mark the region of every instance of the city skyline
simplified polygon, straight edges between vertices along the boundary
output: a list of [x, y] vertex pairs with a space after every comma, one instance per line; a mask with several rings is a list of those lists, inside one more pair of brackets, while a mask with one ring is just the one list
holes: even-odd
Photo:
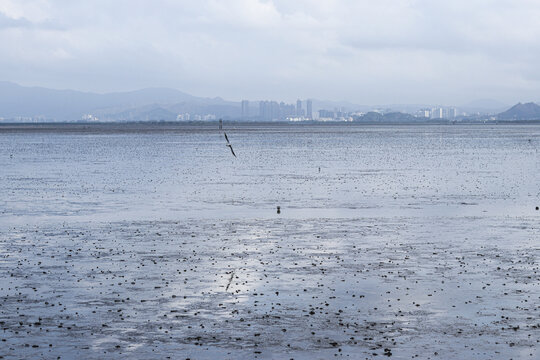
[[[434, 119], [451, 119], [498, 114], [510, 109], [513, 104], [503, 104], [491, 102], [473, 102], [468, 105], [412, 104], [361, 105], [344, 102], [335, 102], [316, 99], [297, 99], [294, 103], [274, 100], [254, 100], [228, 101], [221, 98], [201, 98], [174, 89], [158, 88], [141, 89], [133, 92], [102, 94], [80, 92], [69, 90], [60, 91], [46, 88], [25, 87], [12, 83], [0, 82], [0, 121], [35, 121], [145, 121], [154, 120], [177, 121], [211, 121], [219, 118], [252, 121], [284, 121], [327, 120], [352, 121], [370, 113], [374, 113], [384, 115], [394, 113], [408, 114], [415, 118]], [[510, 116], [530, 118], [531, 114], [536, 114], [538, 105], [526, 105], [530, 108], [522, 113], [515, 113]], [[410, 118], [399, 116], [400, 120], [408, 121]], [[392, 122], [397, 119], [393, 115]]]

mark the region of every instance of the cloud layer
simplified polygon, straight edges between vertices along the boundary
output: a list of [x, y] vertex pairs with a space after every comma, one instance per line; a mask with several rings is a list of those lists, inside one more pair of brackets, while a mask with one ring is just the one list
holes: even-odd
[[494, 98], [508, 103], [540, 99], [540, 24], [540, 2], [533, 0], [459, 0], [449, 1], [427, 0], [273, 0], [202, 0], [194, 1], [160, 0], [150, 1], [104, 0], [80, 1], [58, 0], [1, 0], [0, 5], [0, 42], [2, 49], [0, 60], [0, 80], [10, 80], [24, 84], [105, 92], [155, 86], [174, 87], [197, 95], [225, 97], [236, 100], [241, 98], [290, 100], [308, 97], [347, 100], [364, 104], [387, 103], [424, 103], [457, 104], [480, 98]]

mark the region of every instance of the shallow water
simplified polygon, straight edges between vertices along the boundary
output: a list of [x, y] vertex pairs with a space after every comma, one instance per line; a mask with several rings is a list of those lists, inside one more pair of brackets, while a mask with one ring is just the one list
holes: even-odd
[[268, 358], [323, 359], [332, 357], [367, 358], [378, 356], [460, 359], [537, 359], [540, 334], [539, 241], [540, 207], [540, 126], [290, 126], [230, 126], [226, 129], [238, 158], [232, 156], [220, 131], [207, 127], [144, 125], [129, 132], [105, 127], [67, 131], [64, 126], [49, 131], [0, 128], [0, 272], [5, 275], [0, 280], [0, 356], [7, 358], [71, 357], [96, 358]]

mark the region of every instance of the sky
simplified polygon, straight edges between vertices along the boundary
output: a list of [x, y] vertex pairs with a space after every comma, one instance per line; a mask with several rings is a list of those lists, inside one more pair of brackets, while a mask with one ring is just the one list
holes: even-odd
[[212, 97], [219, 96], [234, 101], [269, 99], [289, 101], [308, 98], [348, 101], [360, 104], [426, 104], [457, 105], [480, 99], [494, 99], [506, 104], [540, 100], [540, 0], [196, 0], [0, 0], [0, 80], [11, 81], [24, 85], [105, 93], [152, 87], [170, 87], [198, 96]]

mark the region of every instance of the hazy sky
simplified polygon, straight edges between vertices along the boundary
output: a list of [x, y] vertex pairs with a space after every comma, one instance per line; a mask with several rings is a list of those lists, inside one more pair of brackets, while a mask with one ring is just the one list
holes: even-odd
[[291, 101], [299, 97], [351, 101], [362, 104], [415, 103], [462, 104], [474, 99], [491, 98], [508, 103], [540, 100], [540, 0], [534, 0], [174, 0], [0, 0], [0, 79], [28, 85], [106, 92], [151, 87], [171, 87], [199, 96], [220, 96], [231, 100], [264, 98]]

